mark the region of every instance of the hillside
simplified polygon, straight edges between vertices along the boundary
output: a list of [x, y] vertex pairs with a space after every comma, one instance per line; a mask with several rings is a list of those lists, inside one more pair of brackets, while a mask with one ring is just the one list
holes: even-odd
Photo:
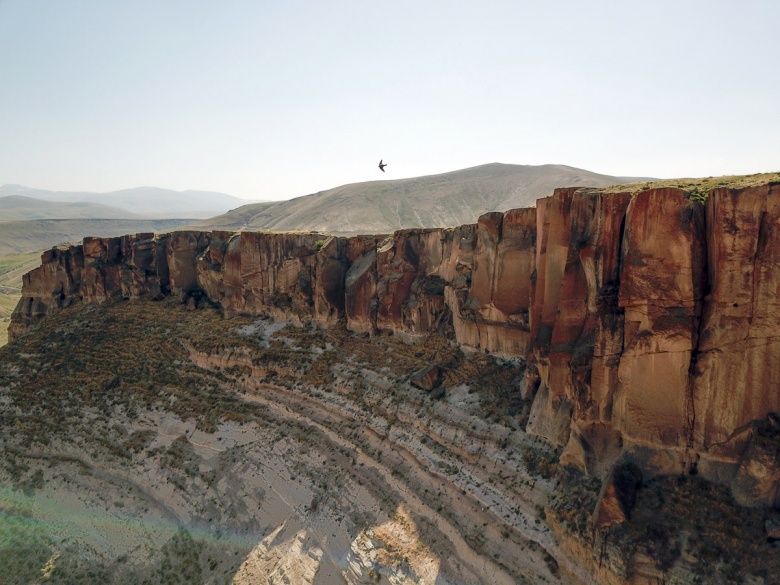
[[138, 218], [139, 216], [126, 210], [96, 203], [84, 202], [58, 202], [17, 195], [0, 196], [0, 221], [48, 219], [123, 219]]
[[603, 175], [563, 165], [514, 165], [493, 163], [446, 173], [405, 179], [373, 181], [345, 185], [283, 202], [245, 205], [225, 214], [199, 223], [199, 227], [217, 229], [242, 229], [284, 231], [318, 231], [341, 234], [368, 233], [387, 233], [401, 228], [422, 227], [447, 227], [471, 222], [484, 212], [532, 206], [537, 198], [547, 196], [558, 186], [582, 186], [603, 187], [639, 179]]
[[[192, 190], [178, 191], [153, 187], [141, 187], [102, 193], [53, 191], [32, 188], [19, 185], [2, 185], [0, 189], [0, 198], [6, 196], [23, 197], [59, 203], [95, 204], [121, 209], [121, 214], [110, 217], [127, 218], [134, 217], [157, 218], [185, 217], [192, 218], [205, 218], [222, 213], [246, 203], [247, 201], [224, 193]], [[71, 217], [109, 217], [104, 215], [93, 215], [86, 214]], [[22, 216], [17, 219], [36, 219], [38, 216]], [[12, 217], [5, 217], [0, 209], [0, 219], [15, 219]], [[56, 218], [53, 214], [45, 217]]]
[[79, 242], [87, 235], [104, 236], [115, 236], [127, 233], [154, 232], [173, 230], [193, 222], [192, 219], [162, 219], [158, 220], [124, 219], [43, 219], [28, 221], [0, 221], [0, 256], [12, 255], [39, 251], [60, 243], [71, 242]]

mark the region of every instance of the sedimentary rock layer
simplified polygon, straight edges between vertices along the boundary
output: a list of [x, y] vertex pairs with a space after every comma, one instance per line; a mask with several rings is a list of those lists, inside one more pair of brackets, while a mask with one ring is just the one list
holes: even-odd
[[50, 250], [42, 256], [42, 265], [24, 277], [23, 297], [14, 313], [10, 333], [15, 338], [41, 318], [75, 301], [98, 302], [114, 298], [178, 296], [192, 307], [211, 301], [229, 312], [272, 315], [327, 326], [342, 320], [357, 333], [449, 333], [461, 346], [526, 358], [532, 366], [521, 392], [536, 395], [528, 430], [564, 447], [563, 461], [601, 475], [620, 458], [632, 457], [648, 474], [695, 470], [731, 486], [742, 503], [780, 506], [780, 464], [777, 451], [760, 438], [778, 422], [770, 414], [780, 411], [780, 183], [740, 189], [715, 188], [704, 205], [691, 201], [683, 189], [665, 188], [623, 193], [592, 189], [559, 189], [532, 208], [483, 215], [476, 224], [447, 229], [411, 229], [384, 236], [333, 237], [320, 234], [194, 232], [85, 239], [83, 245]]

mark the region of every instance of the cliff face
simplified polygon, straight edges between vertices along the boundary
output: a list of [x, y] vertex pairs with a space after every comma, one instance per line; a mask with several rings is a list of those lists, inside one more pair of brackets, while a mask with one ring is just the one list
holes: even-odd
[[780, 283], [777, 200], [779, 185], [738, 190], [718, 189], [711, 193], [705, 206], [695, 205], [678, 189], [646, 190], [635, 195], [563, 190], [539, 202], [536, 277], [532, 294], [531, 360], [536, 364], [540, 383], [530, 429], [564, 446], [563, 460], [599, 474], [628, 452], [651, 473], [697, 471], [712, 479], [731, 484], [736, 497], [744, 503], [780, 505], [778, 455], [761, 438], [765, 418], [780, 409], [777, 294]]
[[24, 276], [23, 294], [9, 330], [13, 338], [44, 317], [73, 302], [175, 295], [194, 308], [202, 302], [218, 303], [227, 312], [266, 314], [327, 326], [343, 320], [349, 330], [362, 333], [395, 332], [418, 334], [447, 331], [461, 346], [527, 358], [532, 367], [521, 392], [536, 393], [528, 429], [563, 447], [563, 461], [603, 476], [618, 459], [629, 457], [650, 474], [693, 471], [730, 486], [742, 503], [780, 506], [780, 456], [767, 437], [779, 425], [771, 413], [780, 412], [780, 184], [738, 189], [713, 189], [705, 205], [693, 203], [680, 188], [660, 188], [622, 194], [593, 189], [559, 189], [532, 208], [483, 215], [476, 224], [449, 229], [406, 229], [389, 236], [331, 237], [319, 234], [282, 234], [197, 232], [84, 239], [83, 245], [47, 251], [40, 267]]

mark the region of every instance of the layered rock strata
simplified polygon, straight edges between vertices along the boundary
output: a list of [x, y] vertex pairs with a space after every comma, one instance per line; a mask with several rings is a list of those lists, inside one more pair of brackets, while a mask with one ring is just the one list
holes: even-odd
[[10, 333], [15, 338], [45, 316], [73, 302], [174, 295], [193, 306], [207, 301], [229, 312], [272, 315], [327, 326], [343, 321], [350, 331], [372, 334], [445, 332], [464, 347], [526, 358], [532, 366], [521, 392], [536, 395], [528, 429], [563, 447], [562, 461], [603, 476], [618, 460], [632, 459], [648, 474], [694, 472], [728, 485], [743, 504], [780, 506], [780, 458], [773, 437], [780, 397], [780, 184], [771, 183], [756, 187], [713, 189], [704, 205], [693, 202], [681, 188], [660, 188], [624, 193], [592, 189], [559, 189], [532, 208], [483, 215], [476, 224], [447, 229], [411, 229], [384, 236], [333, 237], [320, 234], [194, 232], [85, 239], [83, 244], [44, 252], [41, 266], [24, 276], [23, 297], [13, 315]]

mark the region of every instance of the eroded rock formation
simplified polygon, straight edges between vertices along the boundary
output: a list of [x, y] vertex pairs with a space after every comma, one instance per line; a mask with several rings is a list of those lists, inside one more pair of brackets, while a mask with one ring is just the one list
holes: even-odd
[[24, 277], [23, 297], [14, 313], [10, 333], [15, 338], [44, 317], [73, 302], [174, 295], [193, 306], [209, 301], [229, 312], [272, 315], [327, 326], [343, 320], [350, 331], [369, 334], [447, 332], [462, 346], [526, 358], [531, 366], [522, 392], [536, 396], [527, 430], [563, 447], [562, 461], [603, 477], [618, 460], [632, 459], [648, 474], [692, 472], [731, 486], [736, 497], [745, 504], [780, 506], [780, 455], [765, 443], [780, 405], [780, 184], [771, 183], [754, 188], [714, 188], [705, 205], [693, 202], [681, 188], [660, 188], [621, 193], [594, 189], [559, 189], [532, 208], [483, 215], [476, 224], [447, 229], [411, 229], [384, 236], [335, 237], [319, 234], [195, 232], [85, 239], [83, 245], [50, 250], [42, 256], [42, 265]]

